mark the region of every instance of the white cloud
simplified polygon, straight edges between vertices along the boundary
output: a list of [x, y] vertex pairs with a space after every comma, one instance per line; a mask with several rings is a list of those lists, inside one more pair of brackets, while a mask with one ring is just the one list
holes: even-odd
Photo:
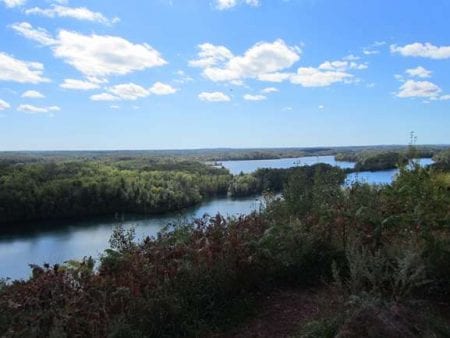
[[142, 70], [167, 64], [158, 51], [154, 49], [149, 45], [145, 43], [141, 44], [135, 44], [123, 38], [115, 36], [90, 34], [92, 35], [85, 35], [75, 32], [61, 30], [56, 38], [51, 37], [44, 29], [38, 28], [34, 28], [28, 23], [24, 22], [15, 24], [11, 27], [25, 37], [51, 47], [55, 57], [63, 59], [67, 63], [71, 65], [87, 77], [102, 78], [112, 75], [124, 75], [136, 71]]
[[100, 93], [102, 94], [97, 94], [90, 96], [90, 99], [93, 101], [113, 101], [120, 100], [120, 98], [111, 94], [107, 93]]
[[91, 90], [96, 89], [100, 87], [98, 83], [96, 83], [89, 81], [73, 79], [64, 79], [64, 82], [59, 85], [62, 88], [74, 90]]
[[349, 70], [364, 70], [368, 68], [367, 64], [363, 63], [357, 63], [353, 61], [342, 60], [338, 60], [336, 61], [326, 61], [322, 63], [319, 67], [320, 70], [339, 71], [343, 72]]
[[420, 43], [416, 42], [416, 43], [409, 44], [404, 46], [391, 45], [390, 49], [392, 53], [397, 53], [403, 56], [420, 57], [428, 58], [433, 59], [446, 59], [450, 58], [450, 46], [435, 46], [430, 43]]
[[23, 98], [35, 98], [37, 99], [46, 97], [43, 94], [37, 91], [33, 90], [27, 90], [29, 91], [25, 91], [21, 96]]
[[217, 46], [210, 44], [205, 44], [199, 45], [200, 51], [197, 59], [190, 62], [191, 66], [203, 68], [203, 75], [207, 78], [215, 82], [226, 81], [241, 81], [248, 78], [259, 79], [266, 79], [279, 72], [290, 67], [300, 59], [300, 48], [293, 46], [288, 46], [283, 40], [279, 39], [271, 43], [269, 42], [259, 42], [246, 51], [242, 56], [235, 56], [225, 46]]
[[262, 81], [269, 82], [279, 83], [289, 79], [292, 74], [290, 73], [279, 72], [276, 72], [268, 74], [263, 74], [258, 76], [258, 80]]
[[4, 3], [6, 7], [11, 8], [15, 7], [22, 6], [26, 3], [26, 0], [3, 0], [3, 4]]
[[86, 76], [101, 77], [112, 75], [124, 75], [136, 71], [164, 65], [168, 63], [161, 57], [160, 53], [147, 44], [134, 44], [120, 37], [104, 35], [84, 35], [74, 32], [62, 30], [58, 36], [58, 43], [54, 48], [54, 55], [74, 67]]
[[292, 83], [301, 85], [305, 87], [324, 87], [339, 82], [347, 82], [354, 81], [356, 77], [348, 71], [355, 70], [363, 70], [368, 68], [367, 63], [356, 63], [357, 57], [352, 56], [342, 60], [330, 61], [325, 61], [316, 68], [312, 67], [299, 67], [296, 73], [286, 71], [300, 59], [301, 50], [297, 47], [286, 45], [283, 40], [277, 40], [273, 43], [261, 42], [256, 44], [245, 52], [242, 56], [235, 56], [230, 50], [223, 46], [216, 46], [208, 43], [199, 45], [200, 51], [197, 59], [190, 61], [191, 66], [202, 68], [204, 77], [216, 82], [226, 81], [232, 83], [241, 83], [246, 79], [254, 79], [269, 82], [282, 82], [288, 80]]
[[109, 24], [117, 22], [119, 19], [117, 18], [109, 19], [105, 17], [102, 13], [98, 12], [94, 12], [85, 7], [77, 7], [77, 8], [58, 5], [52, 5], [51, 8], [47, 8], [45, 9], [37, 7], [31, 8], [26, 10], [25, 13], [28, 15], [32, 14], [44, 16], [52, 18], [56, 17], [71, 18], [79, 20], [89, 21], [94, 22], [98, 22], [104, 24]]
[[1, 99], [0, 100], [0, 111], [3, 110], [10, 108], [10, 105], [5, 101]]
[[450, 94], [445, 94], [447, 95], [443, 95], [438, 98], [441, 100], [450, 100]]
[[5, 53], [0, 52], [0, 80], [6, 81], [10, 81], [22, 83], [32, 83], [34, 84], [44, 82], [48, 82], [49, 80], [43, 77], [43, 71], [44, 67], [41, 63], [24, 61], [15, 58]]
[[18, 33], [26, 38], [37, 42], [43, 45], [49, 46], [58, 43], [45, 29], [41, 28], [34, 29], [32, 25], [26, 22], [22, 22], [20, 23], [15, 23], [10, 26], [13, 29]]
[[363, 48], [363, 54], [368, 56], [371, 55], [378, 54], [380, 53], [379, 48], [380, 47], [384, 46], [386, 43], [385, 41], [377, 41], [368, 46]]
[[352, 55], [354, 54], [350, 54], [346, 56], [342, 59], [348, 61], [356, 61], [360, 59], [360, 57], [358, 56]]
[[193, 67], [205, 68], [216, 65], [216, 64], [227, 61], [233, 58], [232, 52], [227, 48], [223, 46], [218, 46], [208, 43], [203, 43], [197, 47], [201, 50], [198, 54], [198, 59], [189, 61], [189, 65]]
[[125, 84], [121, 84], [108, 88], [108, 91], [115, 95], [117, 97], [123, 100], [135, 100], [139, 98], [147, 97], [151, 93], [146, 89], [141, 86], [137, 85], [133, 83], [127, 83]]
[[318, 108], [319, 110], [323, 110], [325, 108], [324, 105], [319, 105]]
[[378, 50], [364, 49], [363, 52], [363, 54], [368, 55], [380, 54], [379, 53], [379, 51]]
[[408, 80], [402, 84], [398, 93], [397, 92], [397, 97], [403, 98], [416, 97], [421, 97], [436, 98], [441, 93], [441, 89], [433, 83], [428, 81], [420, 81]]
[[268, 87], [263, 89], [262, 88], [261, 92], [266, 94], [271, 93], [278, 92], [279, 90], [277, 88], [273, 87]]
[[110, 108], [113, 109], [120, 109], [120, 106], [116, 105], [110, 105]]
[[297, 70], [297, 73], [292, 75], [290, 78], [291, 83], [300, 85], [304, 87], [322, 87], [329, 86], [335, 83], [339, 82], [343, 82], [353, 77], [353, 75], [343, 71], [332, 70], [330, 71], [323, 71], [317, 68], [309, 67], [302, 67]]
[[139, 85], [132, 83], [128, 83], [120, 84], [106, 88], [107, 92], [99, 94], [93, 95], [90, 98], [95, 101], [105, 101], [128, 100], [135, 100], [141, 98], [147, 97], [153, 94], [156, 95], [167, 95], [175, 93], [177, 90], [169, 85], [160, 82], [156, 82], [153, 86], [149, 88], [145, 88]]
[[419, 67], [408, 69], [407, 68], [406, 73], [410, 76], [414, 77], [426, 78], [430, 77], [432, 72], [424, 68], [425, 67], [417, 66]]
[[227, 10], [232, 8], [236, 6], [238, 3], [242, 3], [255, 7], [259, 6], [260, 4], [259, 0], [216, 0], [216, 8], [220, 10]]
[[256, 95], [246, 94], [243, 96], [244, 100], [253, 101], [259, 101], [266, 100], [267, 98], [266, 96], [262, 95]]
[[220, 10], [230, 9], [231, 8], [237, 5], [237, 0], [216, 0], [216, 8]]
[[203, 92], [199, 94], [198, 97], [201, 101], [216, 102], [226, 102], [231, 100], [231, 98], [225, 94], [221, 92]]
[[149, 92], [155, 95], [167, 95], [176, 93], [177, 89], [176, 89], [171, 86], [170, 85], [159, 82], [156, 82], [150, 89], [149, 87]]
[[22, 104], [16, 109], [19, 111], [24, 112], [30, 114], [49, 113], [59, 111], [61, 107], [55, 106], [37, 106], [26, 104]]

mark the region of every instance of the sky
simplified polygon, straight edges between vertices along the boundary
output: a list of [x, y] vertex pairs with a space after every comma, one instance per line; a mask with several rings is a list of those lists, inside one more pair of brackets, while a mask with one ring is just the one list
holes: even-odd
[[153, 149], [292, 147], [394, 144], [408, 144], [410, 131], [415, 131], [418, 144], [449, 144], [450, 138], [450, 1], [444, 0], [170, 0], [39, 0], [0, 0], [0, 150], [68, 150]]

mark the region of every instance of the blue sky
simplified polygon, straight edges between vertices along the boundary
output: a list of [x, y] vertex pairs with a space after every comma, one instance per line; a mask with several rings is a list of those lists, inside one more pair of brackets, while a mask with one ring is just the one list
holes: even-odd
[[388, 144], [406, 144], [409, 140], [409, 131], [415, 131], [420, 144], [450, 143], [450, 2], [445, 0], [424, 1], [420, 0], [341, 0], [141, 0], [113, 1], [109, 0], [67, 1], [0, 0], [0, 150], [105, 149], [150, 149], [228, 147], [279, 147]]

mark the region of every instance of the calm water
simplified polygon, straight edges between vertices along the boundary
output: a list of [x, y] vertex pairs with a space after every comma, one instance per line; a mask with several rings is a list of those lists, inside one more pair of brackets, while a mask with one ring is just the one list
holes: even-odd
[[234, 200], [226, 198], [213, 200], [194, 208], [187, 209], [182, 212], [143, 218], [128, 216], [122, 220], [111, 218], [100, 218], [84, 221], [44, 222], [33, 224], [36, 231], [22, 231], [16, 227], [7, 230], [0, 234], [0, 278], [9, 277], [14, 279], [25, 278], [31, 273], [28, 264], [61, 263], [70, 259], [80, 259], [84, 256], [92, 256], [96, 259], [109, 245], [108, 241], [115, 226], [121, 224], [128, 226], [135, 225], [137, 238], [156, 235], [159, 230], [167, 224], [201, 217], [206, 214], [213, 215], [219, 213], [231, 216], [242, 214], [248, 214], [260, 208], [262, 202], [260, 198], [252, 197]]
[[[386, 170], [373, 172], [365, 171], [357, 173], [351, 173], [347, 175], [346, 184], [350, 184], [355, 181], [364, 182], [371, 184], [390, 184], [399, 170], [397, 169], [389, 169], [391, 170]], [[433, 160], [430, 158], [423, 158], [421, 159], [414, 159], [422, 166], [426, 166], [432, 164]]]
[[280, 168], [284, 169], [296, 166], [312, 165], [319, 163], [325, 163], [345, 169], [346, 168], [354, 168], [354, 162], [336, 161], [333, 156], [311, 156], [309, 157], [288, 158], [268, 160], [253, 160], [231, 161], [225, 161], [219, 162], [233, 174], [238, 174], [241, 172], [246, 173], [250, 173], [260, 168]]
[[[114, 226], [121, 224], [128, 226], [135, 225], [138, 238], [155, 235], [161, 228], [170, 223], [201, 217], [205, 214], [214, 215], [219, 212], [224, 215], [236, 215], [249, 213], [260, 208], [262, 199], [254, 197], [234, 200], [225, 198], [209, 201], [200, 206], [175, 213], [162, 216], [135, 217], [128, 215], [124, 219], [104, 218], [96, 218], [86, 221], [45, 222], [33, 224], [34, 231], [29, 229], [25, 230], [15, 226], [10, 229], [3, 227], [0, 236], [0, 277], [25, 278], [30, 275], [29, 263], [41, 264], [45, 262], [50, 264], [61, 263], [70, 259], [79, 259], [85, 256], [91, 256], [95, 258], [106, 249]], [[336, 162], [332, 156], [319, 156], [288, 159], [241, 161], [223, 161], [223, 165], [235, 174], [241, 172], [248, 173], [254, 171], [258, 168], [287, 168], [299, 165], [309, 165], [321, 162], [336, 165], [342, 168], [353, 168], [354, 163], [348, 162]], [[389, 184], [398, 170], [385, 170], [387, 171], [353, 173], [348, 175], [347, 184], [356, 180], [379, 184]], [[431, 159], [421, 159], [421, 165], [427, 165], [432, 163]]]
[[[234, 174], [239, 174], [240, 172], [247, 173], [253, 172], [260, 168], [288, 168], [296, 166], [311, 165], [319, 163], [324, 163], [339, 167], [343, 169], [354, 168], [355, 162], [340, 161], [336, 161], [333, 156], [312, 156], [310, 157], [303, 157], [268, 160], [255, 160], [233, 161], [223, 161], [220, 163]], [[398, 171], [397, 169], [391, 169], [389, 170], [378, 171], [374, 172], [366, 171], [348, 174], [347, 179], [347, 184], [357, 181], [370, 183], [371, 184], [390, 184]], [[415, 159], [423, 166], [430, 165], [434, 161], [430, 158], [425, 158], [421, 159]]]

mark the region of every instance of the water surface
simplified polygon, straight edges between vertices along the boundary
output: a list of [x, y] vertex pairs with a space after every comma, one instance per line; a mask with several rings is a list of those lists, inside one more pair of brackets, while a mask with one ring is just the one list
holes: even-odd
[[[261, 197], [249, 197], [241, 199], [222, 198], [209, 201], [199, 206], [175, 213], [142, 217], [127, 215], [120, 218], [94, 218], [87, 221], [77, 221], [41, 222], [21, 227], [17, 225], [10, 227], [2, 226], [2, 231], [0, 235], [0, 278], [9, 277], [14, 279], [27, 278], [31, 272], [27, 264], [60, 263], [72, 259], [80, 259], [84, 256], [92, 256], [96, 259], [109, 245], [109, 239], [115, 226], [122, 224], [126, 226], [136, 226], [136, 234], [137, 238], [156, 235], [166, 224], [187, 221], [204, 216], [205, 214], [214, 215], [219, 212], [223, 215], [234, 216], [250, 213], [261, 208], [262, 202]], [[32, 226], [32, 231], [28, 228]]]
[[285, 169], [297, 166], [312, 165], [319, 163], [329, 164], [333, 166], [337, 166], [344, 169], [349, 168], [353, 168], [355, 164], [354, 162], [336, 161], [333, 156], [310, 156], [308, 157], [287, 158], [266, 160], [250, 160], [228, 161], [221, 161], [220, 163], [234, 175], [241, 173], [250, 173], [255, 171], [260, 168], [274, 168]]

